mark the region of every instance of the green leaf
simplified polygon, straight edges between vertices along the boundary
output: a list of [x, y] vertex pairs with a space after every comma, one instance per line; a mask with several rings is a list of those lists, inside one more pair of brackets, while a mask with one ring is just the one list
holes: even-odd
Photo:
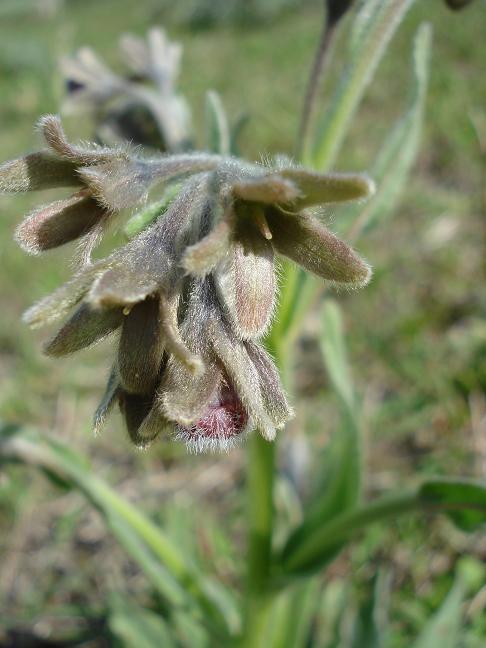
[[[353, 421], [348, 418], [344, 412], [341, 427], [335, 430], [329, 445], [325, 450], [324, 458], [318, 463], [321, 467], [322, 479], [317, 479], [314, 494], [306, 505], [306, 515], [303, 521], [289, 536], [285, 544], [282, 555], [284, 560], [302, 543], [312, 536], [320, 527], [345, 511], [352, 509], [357, 503], [360, 491], [360, 469], [361, 459], [356, 440], [358, 433]], [[327, 558], [328, 563], [340, 550], [340, 546], [336, 545], [335, 550], [330, 551]]]
[[139, 538], [129, 525], [120, 517], [114, 514], [108, 514], [106, 520], [109, 527], [125, 550], [141, 568], [158, 593], [162, 596], [174, 606], [187, 606], [189, 603], [185, 593], [166, 567], [153, 554]]
[[[466, 480], [446, 479], [436, 479], [425, 482], [421, 487], [419, 493], [422, 503], [426, 506], [444, 508], [448, 517], [460, 528], [465, 531], [473, 531], [486, 524], [486, 483], [480, 483]], [[467, 503], [467, 508], [463, 507]]]
[[206, 147], [211, 152], [223, 155], [229, 155], [231, 146], [231, 136], [227, 117], [220, 96], [217, 92], [211, 90], [206, 93], [205, 109], [206, 125]]
[[339, 576], [328, 581], [322, 593], [317, 614], [320, 622], [315, 629], [315, 635], [314, 640], [316, 645], [328, 648], [343, 648], [340, 635], [344, 624], [348, 624], [347, 617], [350, 608], [349, 603], [351, 596], [349, 580]]
[[179, 640], [179, 644], [183, 647], [187, 646], [191, 648], [211, 648], [214, 637], [210, 638], [207, 633], [191, 614], [178, 611], [176, 611], [171, 619], [176, 634]]
[[315, 613], [320, 601], [321, 583], [316, 579], [309, 579], [288, 590], [283, 591], [275, 604], [273, 613], [270, 617], [264, 644], [267, 648], [304, 648], [309, 645]]
[[307, 153], [304, 161], [319, 170], [326, 170], [333, 166], [352, 119], [368, 85], [372, 79], [378, 65], [386, 51], [388, 44], [414, 0], [368, 0], [361, 3], [361, 8], [357, 15], [355, 26], [352, 33], [352, 40], [348, 60], [329, 107], [318, 127], [318, 133], [314, 140], [316, 144], [315, 149], [311, 154]]
[[413, 648], [458, 648], [461, 644], [463, 633], [461, 629], [462, 613], [462, 606], [465, 595], [465, 589], [461, 580], [456, 577], [456, 581], [439, 610], [432, 617], [413, 646]]
[[382, 0], [361, 0], [353, 22], [349, 36], [349, 55], [351, 56], [356, 55], [356, 53], [363, 44], [363, 41], [365, 41], [367, 32], [373, 22], [376, 18], [377, 12], [379, 12]]
[[391, 214], [404, 188], [411, 168], [419, 150], [428, 80], [432, 31], [430, 25], [422, 24], [416, 34], [413, 52], [413, 77], [412, 90], [408, 109], [404, 116], [397, 123], [386, 140], [370, 172], [377, 184], [377, 192], [364, 208], [352, 206], [343, 211], [339, 223], [356, 221], [353, 230], [354, 236], [370, 230]]
[[[281, 283], [284, 287], [279, 301], [271, 330], [267, 340], [267, 347], [278, 357], [280, 349], [285, 355], [290, 351], [290, 347], [301, 327], [302, 322], [308, 311], [312, 301], [315, 296], [317, 283], [316, 278], [289, 261], [283, 260], [280, 270]], [[285, 371], [287, 367], [283, 366], [281, 370]], [[284, 375], [284, 384], [287, 382]]]
[[354, 623], [350, 648], [386, 648], [387, 644], [388, 620], [388, 614], [390, 595], [390, 587], [391, 585], [389, 575], [381, 569], [374, 578], [370, 588], [371, 592], [369, 597], [360, 605]]
[[240, 138], [250, 120], [248, 113], [243, 113], [237, 117], [231, 129], [230, 138], [230, 154], [237, 157], [241, 157], [241, 153], [239, 143]]
[[203, 575], [179, 549], [170, 538], [135, 506], [125, 500], [107, 484], [97, 477], [77, 455], [63, 444], [33, 430], [20, 428], [13, 434], [3, 435], [0, 428], [0, 457], [31, 464], [55, 474], [81, 491], [91, 504], [97, 508], [120, 542], [145, 572], [154, 586], [172, 605], [199, 610], [199, 615], [207, 620], [220, 624], [223, 629], [234, 631], [240, 620], [232, 604], [232, 597], [228, 591], [224, 596], [221, 586]]
[[337, 394], [351, 416], [357, 413], [356, 397], [354, 391], [346, 351], [341, 312], [337, 303], [329, 299], [325, 301], [322, 312], [322, 326], [320, 339], [320, 343], [322, 352], [330, 380]]
[[[306, 506], [307, 514], [303, 522], [288, 538], [283, 551], [284, 558], [292, 553], [294, 549], [319, 528], [333, 518], [354, 507], [359, 500], [361, 491], [362, 453], [362, 436], [359, 407], [353, 387], [346, 351], [342, 319], [339, 307], [334, 301], [326, 300], [322, 312], [322, 329], [320, 339], [321, 349], [330, 380], [339, 399], [342, 412], [340, 427], [333, 434], [329, 446], [325, 449], [323, 461], [319, 462], [323, 479], [317, 478], [315, 492]], [[333, 557], [329, 553], [328, 560]]]
[[414, 491], [389, 495], [346, 512], [318, 526], [318, 519], [311, 519], [312, 527], [308, 533], [309, 519], [305, 518], [300, 527], [296, 529], [283, 549], [276, 563], [276, 570], [281, 569], [277, 577], [285, 578], [292, 575], [312, 574], [327, 565], [355, 534], [375, 522], [415, 511], [452, 513], [457, 521], [457, 515], [465, 528], [471, 529], [486, 523], [486, 484], [458, 479], [429, 479]]
[[111, 597], [108, 624], [110, 632], [121, 642], [124, 648], [176, 648], [177, 644], [172, 635], [170, 627], [164, 619], [152, 611], [141, 608], [126, 598], [117, 595]]

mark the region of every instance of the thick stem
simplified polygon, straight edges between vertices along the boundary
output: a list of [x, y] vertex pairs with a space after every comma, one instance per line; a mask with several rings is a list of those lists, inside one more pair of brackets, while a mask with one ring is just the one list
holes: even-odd
[[[258, 432], [254, 432], [249, 441], [247, 457], [247, 519], [249, 524], [247, 558], [246, 606], [242, 645], [246, 648], [264, 648], [265, 634], [274, 597], [271, 587], [272, 546], [274, 515], [273, 496], [275, 473], [276, 442], [267, 442]], [[280, 369], [286, 363], [278, 343], [269, 341], [269, 349], [273, 355]]]
[[255, 593], [263, 592], [265, 590], [270, 568], [271, 546], [271, 538], [273, 522], [273, 498], [274, 444], [263, 439], [260, 434], [254, 433], [250, 441], [249, 452], [248, 483], [248, 505], [250, 525], [249, 545], [248, 552], [249, 556], [248, 575], [248, 589]]
[[272, 598], [269, 589], [272, 554], [273, 510], [273, 488], [275, 464], [275, 444], [264, 440], [259, 433], [254, 432], [249, 442], [248, 459], [248, 509], [249, 531], [248, 540], [246, 610], [243, 646], [251, 648], [261, 645], [268, 612]]
[[314, 107], [320, 82], [328, 57], [327, 55], [330, 50], [331, 43], [333, 39], [335, 23], [330, 23], [326, 17], [324, 21], [318, 45], [308, 81], [302, 112], [295, 154], [298, 160], [302, 157], [307, 145], [307, 141]]

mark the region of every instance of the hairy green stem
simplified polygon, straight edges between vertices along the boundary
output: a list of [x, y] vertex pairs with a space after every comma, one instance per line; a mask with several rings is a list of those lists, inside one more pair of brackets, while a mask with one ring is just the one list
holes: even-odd
[[326, 16], [325, 17], [318, 45], [309, 78], [305, 96], [297, 141], [297, 145], [295, 153], [297, 159], [301, 157], [307, 146], [308, 135], [317, 95], [318, 88], [327, 62], [329, 58], [328, 55], [333, 39], [335, 24], [330, 24]]
[[[272, 576], [271, 571], [273, 561], [272, 548], [274, 517], [274, 508], [273, 499], [275, 472], [276, 442], [267, 442], [258, 432], [254, 432], [249, 441], [247, 456], [247, 515], [248, 525], [247, 572], [245, 611], [243, 635], [243, 647], [248, 648], [264, 647], [264, 637], [275, 594], [271, 589]], [[280, 369], [285, 365], [285, 354], [274, 337], [270, 336], [267, 344]]]
[[263, 634], [272, 597], [269, 588], [271, 576], [273, 521], [274, 514], [273, 505], [273, 488], [275, 465], [275, 444], [264, 440], [261, 435], [255, 432], [249, 441], [248, 458], [248, 517], [249, 527], [248, 544], [246, 605], [244, 635], [244, 646], [249, 648], [259, 646]]
[[254, 433], [250, 441], [249, 448], [248, 495], [248, 508], [250, 524], [249, 535], [248, 588], [254, 595], [265, 591], [270, 573], [271, 546], [273, 521], [273, 490], [274, 454], [275, 446], [262, 438], [260, 434]]

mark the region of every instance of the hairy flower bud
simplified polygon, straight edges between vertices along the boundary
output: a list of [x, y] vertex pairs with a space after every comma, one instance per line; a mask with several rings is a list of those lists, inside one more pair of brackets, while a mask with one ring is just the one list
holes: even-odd
[[[281, 160], [275, 167], [252, 164], [235, 158], [197, 153], [143, 158], [128, 148], [118, 149], [73, 145], [67, 140], [58, 119], [49, 115], [40, 122], [49, 150], [0, 166], [0, 188], [17, 191], [79, 184], [77, 193], [34, 211], [18, 226], [16, 237], [23, 248], [36, 253], [81, 237], [87, 250], [85, 262], [69, 282], [28, 310], [23, 319], [32, 326], [47, 324], [69, 315], [67, 321], [43, 348], [48, 355], [59, 356], [78, 351], [119, 330], [116, 357], [104, 395], [95, 416], [94, 427], [98, 432], [116, 402], [120, 406], [131, 441], [143, 448], [163, 434], [177, 436], [193, 451], [229, 448], [254, 428], [270, 441], [292, 414], [272, 359], [259, 342], [270, 323], [276, 299], [275, 255], [281, 254], [328, 281], [352, 287], [364, 286], [370, 279], [370, 267], [346, 243], [333, 235], [310, 208], [367, 197], [373, 190], [373, 183], [365, 176], [353, 174], [319, 174]], [[107, 219], [148, 198], [153, 187], [177, 181], [178, 194], [153, 211], [155, 219], [125, 245], [93, 263], [88, 256]]]

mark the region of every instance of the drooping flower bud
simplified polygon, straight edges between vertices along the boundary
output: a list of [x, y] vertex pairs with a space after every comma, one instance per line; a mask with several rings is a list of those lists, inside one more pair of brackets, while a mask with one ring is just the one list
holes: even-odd
[[[95, 416], [94, 428], [98, 431], [117, 402], [132, 441], [143, 448], [163, 434], [183, 439], [191, 450], [227, 449], [254, 428], [270, 441], [292, 415], [274, 363], [259, 341], [269, 326], [276, 298], [275, 256], [280, 253], [329, 282], [358, 288], [370, 280], [370, 267], [349, 245], [332, 234], [312, 210], [316, 206], [364, 198], [374, 191], [373, 183], [363, 174], [319, 174], [281, 160], [275, 167], [252, 164], [235, 158], [197, 153], [143, 158], [131, 150], [72, 145], [67, 139], [57, 118], [49, 116], [40, 122], [49, 149], [0, 166], [0, 189], [17, 191], [69, 185], [77, 189], [72, 196], [36, 210], [17, 228], [17, 240], [26, 250], [37, 253], [82, 237], [88, 249], [85, 263], [66, 284], [28, 310], [23, 319], [32, 326], [40, 326], [68, 316], [67, 321], [43, 348], [48, 355], [60, 357], [91, 345], [118, 330], [117, 353], [104, 395]], [[89, 253], [102, 225], [125, 209], [147, 200], [153, 187], [176, 181], [178, 192], [139, 234], [105, 258], [90, 262]]]

